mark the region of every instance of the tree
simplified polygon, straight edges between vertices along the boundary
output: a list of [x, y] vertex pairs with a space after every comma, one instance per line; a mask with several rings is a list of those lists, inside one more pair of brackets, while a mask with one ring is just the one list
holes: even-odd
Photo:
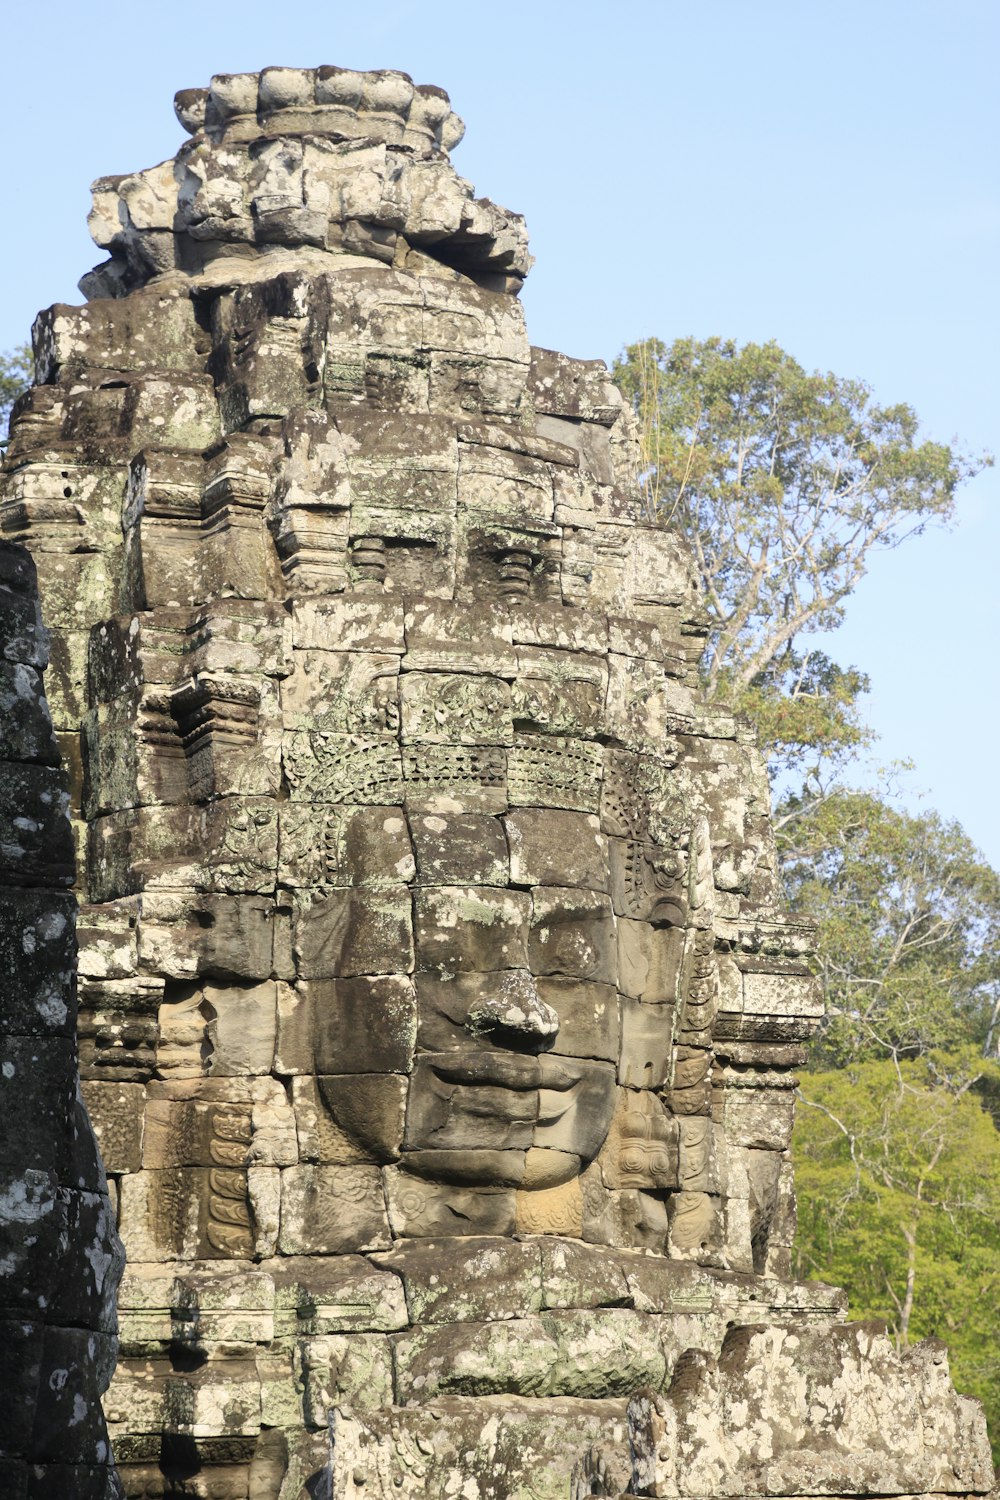
[[987, 865], [960, 827], [931, 813], [909, 816], [872, 793], [839, 789], [781, 827], [779, 841], [789, 903], [818, 920], [818, 966], [828, 1006], [824, 1026], [801, 1084], [794, 1142], [799, 1210], [795, 1271], [845, 1286], [854, 1318], [884, 1317], [900, 1348], [931, 1334], [947, 1341], [957, 1388], [983, 1399], [1000, 1460], [1000, 1364], [993, 1335], [1000, 1309], [997, 1209], [1000, 1195], [1000, 1065], [996, 1058], [1000, 1009], [1000, 876]]
[[769, 758], [778, 794], [774, 822], [788, 903], [817, 922], [818, 960], [828, 1013], [802, 1084], [795, 1140], [800, 1218], [795, 1270], [845, 1285], [856, 1317], [883, 1317], [900, 1346], [933, 1333], [949, 1341], [958, 1386], [983, 1398], [1000, 1433], [1000, 1360], [992, 1350], [1000, 1298], [996, 1222], [1000, 1183], [1000, 880], [956, 823], [902, 813], [885, 795], [845, 788], [841, 773], [871, 743], [858, 708], [868, 679], [809, 646], [809, 633], [834, 628], [873, 554], [952, 517], [957, 486], [979, 466], [947, 446], [920, 440], [916, 415], [909, 406], [880, 407], [863, 383], [807, 372], [779, 347], [687, 338], [667, 346], [653, 338], [627, 348], [614, 370], [639, 419], [647, 500], [651, 516], [682, 531], [690, 543], [711, 624], [702, 677], [709, 696], [750, 713]]
[[794, 802], [786, 797], [781, 808], [775, 811], [779, 823], [795, 820], [825, 799], [840, 772], [874, 742], [874, 737], [859, 711], [859, 699], [869, 691], [869, 677], [853, 668], [843, 669], [822, 652], [814, 650], [800, 654], [790, 647], [741, 694], [738, 706], [755, 724], [759, 743], [775, 774], [780, 772], [786, 784], [793, 777], [800, 791]]
[[848, 1288], [854, 1318], [884, 1318], [900, 1350], [916, 1339], [935, 1335], [948, 1343], [957, 1388], [983, 1399], [995, 1441], [1000, 1432], [1000, 1360], [995, 1347], [995, 1329], [1000, 1313], [1000, 1243], [996, 1207], [1000, 1197], [1000, 1136], [975, 1091], [986, 1077], [995, 1090], [1000, 1070], [966, 1050], [946, 1056], [930, 1053], [918, 1061], [870, 1062], [805, 1077], [793, 1145], [797, 1164], [799, 1223], [794, 1268], [797, 1276], [826, 1278]]
[[977, 1047], [986, 1054], [995, 1054], [1000, 1036], [1000, 875], [989, 866], [957, 823], [947, 823], [934, 813], [910, 816], [870, 792], [841, 789], [814, 804], [801, 819], [786, 815], [794, 795], [779, 806], [779, 848], [787, 898], [793, 908], [818, 922], [818, 966], [828, 1007], [823, 1032], [813, 1049], [817, 1066], [844, 1065], [865, 1059], [894, 1060], [922, 1055], [935, 1048]]
[[[691, 545], [712, 626], [703, 671], [708, 696], [760, 713], [765, 704], [781, 701], [783, 719], [772, 747], [858, 742], [856, 700], [865, 679], [801, 648], [801, 636], [839, 624], [845, 600], [864, 574], [871, 555], [952, 517], [957, 486], [981, 466], [945, 445], [919, 439], [916, 413], [907, 405], [879, 406], [864, 383], [806, 371], [775, 343], [738, 345], [732, 340], [680, 338], [669, 346], [652, 337], [626, 348], [613, 373], [639, 416], [646, 495], [652, 515], [683, 531]], [[815, 723], [819, 696], [825, 699], [825, 722]]]
[[6, 443], [7, 429], [11, 408], [18, 397], [30, 384], [33, 377], [33, 363], [30, 346], [22, 345], [11, 351], [0, 355], [0, 448]]

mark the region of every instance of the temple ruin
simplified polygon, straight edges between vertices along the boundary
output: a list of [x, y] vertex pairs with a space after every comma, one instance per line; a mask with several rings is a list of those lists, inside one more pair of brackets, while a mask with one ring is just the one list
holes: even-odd
[[[103, 1406], [125, 1496], [260, 1500], [433, 1497], [987, 1495], [994, 1480], [981, 1408], [952, 1391], [944, 1349], [930, 1342], [898, 1355], [878, 1326], [848, 1323], [841, 1291], [791, 1280], [793, 1089], [822, 1005], [809, 965], [811, 931], [780, 908], [765, 771], [748, 726], [699, 696], [697, 667], [707, 627], [684, 543], [643, 512], [633, 418], [602, 365], [530, 346], [518, 293], [531, 264], [522, 218], [479, 197], [450, 161], [464, 130], [444, 93], [400, 74], [324, 67], [221, 76], [175, 100], [188, 139], [171, 161], [95, 183], [90, 230], [109, 258], [81, 281], [86, 305], [50, 307], [35, 324], [36, 385], [17, 403], [0, 493], [3, 535], [32, 554], [51, 648], [46, 694], [71, 793], [77, 856], [80, 1079], [110, 1184], [95, 1159], [80, 1175], [97, 1215], [111, 1192], [127, 1260], [118, 1295], [120, 1350]], [[62, 1407], [9, 1461], [14, 1496], [117, 1494], [106, 1456], [69, 1456]], [[66, 912], [69, 844], [36, 817], [53, 869], [15, 860], [1, 877], [19, 942], [24, 905]], [[101, 1356], [76, 1353], [89, 1413], [111, 1370], [117, 1244], [102, 1220]], [[83, 1217], [33, 1266], [39, 1292], [77, 1277]], [[4, 656], [39, 701], [38, 668], [15, 619]], [[16, 999], [40, 960], [0, 932]], [[56, 1462], [80, 1465], [77, 1490], [40, 1487], [33, 1474]], [[5, 830], [25, 817], [23, 777], [10, 775], [0, 805]], [[53, 740], [42, 731], [27, 753], [59, 792]], [[55, 1089], [57, 1063], [36, 1048], [30, 1065], [38, 1099]], [[61, 1011], [55, 1046], [64, 1088], [68, 1029]]]

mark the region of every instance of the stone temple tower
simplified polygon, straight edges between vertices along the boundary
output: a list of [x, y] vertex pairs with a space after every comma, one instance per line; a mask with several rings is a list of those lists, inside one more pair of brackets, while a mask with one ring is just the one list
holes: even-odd
[[523, 220], [475, 194], [449, 161], [463, 130], [444, 93], [400, 74], [324, 67], [221, 76], [176, 98], [188, 140], [171, 161], [95, 184], [91, 231], [110, 257], [80, 283], [88, 303], [43, 312], [34, 329], [37, 383], [18, 405], [2, 481], [2, 529], [33, 553], [52, 646], [48, 699], [77, 801], [81, 1074], [128, 1256], [119, 1298], [120, 1356], [104, 1405], [125, 1494], [235, 1500], [377, 1497], [975, 1495], [993, 1485], [981, 1411], [953, 1393], [938, 1345], [897, 1355], [877, 1326], [845, 1324], [841, 1292], [791, 1281], [793, 1075], [822, 1008], [808, 965], [810, 933], [779, 905], [765, 776], [749, 728], [698, 695], [704, 621], [685, 545], [642, 513], [632, 419], [603, 367], [530, 346], [517, 293], [530, 266]]

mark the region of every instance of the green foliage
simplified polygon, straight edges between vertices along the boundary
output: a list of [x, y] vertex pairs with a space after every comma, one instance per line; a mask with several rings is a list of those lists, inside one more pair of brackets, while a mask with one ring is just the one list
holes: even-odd
[[0, 446], [6, 443], [7, 427], [11, 408], [18, 397], [31, 383], [33, 376], [33, 361], [29, 345], [22, 345], [7, 353], [0, 355]]
[[920, 439], [917, 416], [908, 405], [879, 406], [863, 383], [806, 371], [777, 345], [682, 338], [669, 346], [652, 338], [626, 348], [614, 372], [638, 417], [649, 514], [686, 534], [711, 622], [703, 675], [707, 692], [752, 717], [781, 795], [773, 819], [789, 904], [815, 920], [827, 1015], [803, 1089], [795, 1140], [800, 1218], [796, 1272], [844, 1285], [856, 1317], [884, 1317], [901, 1346], [932, 1333], [948, 1341], [958, 1388], [983, 1398], [994, 1433], [1000, 1434], [1000, 1358], [992, 1349], [1000, 1305], [997, 1210], [1000, 1199], [1000, 984], [1000, 880], [956, 823], [903, 813], [882, 795], [846, 789], [836, 779], [871, 744], [858, 707], [868, 679], [802, 644], [811, 632], [835, 628], [872, 555], [953, 516], [956, 489], [979, 465], [945, 445]]
[[946, 445], [918, 439], [918, 419], [909, 405], [879, 406], [862, 382], [806, 371], [775, 343], [738, 345], [732, 340], [679, 338], [669, 346], [654, 338], [626, 347], [613, 372], [639, 419], [647, 497], [652, 513], [684, 532], [692, 547], [712, 624], [704, 671], [708, 694], [737, 704], [745, 692], [773, 693], [781, 680], [795, 680], [802, 658], [793, 655], [801, 633], [834, 627], [842, 618], [843, 602], [862, 577], [873, 549], [894, 547], [932, 522], [951, 519], [957, 485], [978, 467]]
[[789, 648], [743, 691], [724, 693], [755, 724], [761, 749], [772, 765], [800, 779], [804, 787], [819, 786], [871, 744], [874, 736], [861, 719], [857, 700], [869, 690], [869, 678], [855, 669], [843, 669], [822, 652], [812, 650], [800, 656]]
[[845, 1286], [854, 1317], [884, 1317], [900, 1346], [931, 1334], [947, 1341], [957, 1388], [983, 1399], [1000, 1460], [1000, 1360], [993, 1335], [1000, 1309], [1000, 1132], [1000, 1067], [995, 1056], [1000, 1009], [1000, 876], [986, 864], [961, 828], [931, 813], [909, 816], [869, 792], [839, 790], [784, 822], [778, 837], [790, 903], [818, 921], [818, 962], [828, 1013], [802, 1085], [794, 1145], [799, 1207], [796, 1272]]
[[931, 1052], [915, 1062], [868, 1061], [804, 1078], [793, 1146], [797, 1167], [799, 1222], [794, 1268], [797, 1275], [832, 1281], [849, 1289], [853, 1318], [884, 1318], [899, 1347], [931, 1335], [948, 1343], [953, 1377], [959, 1390], [983, 1399], [993, 1438], [1000, 1434], [1000, 1361], [994, 1331], [1000, 1318], [1000, 1233], [996, 1208], [1000, 1197], [1000, 1136], [975, 1091], [985, 1083], [994, 1092], [1000, 1085], [1000, 1067], [978, 1060], [972, 1048], [945, 1055]]
[[825, 991], [827, 1018], [813, 1055], [818, 1066], [842, 1065], [864, 1059], [916, 1056], [935, 1048], [974, 1045], [987, 1052], [995, 1050], [1000, 1012], [1000, 877], [984, 860], [958, 824], [945, 822], [934, 813], [909, 816], [869, 792], [840, 790], [809, 805], [804, 816], [794, 816], [801, 797], [791, 796], [778, 806], [779, 848], [789, 905], [818, 921], [819, 968]]

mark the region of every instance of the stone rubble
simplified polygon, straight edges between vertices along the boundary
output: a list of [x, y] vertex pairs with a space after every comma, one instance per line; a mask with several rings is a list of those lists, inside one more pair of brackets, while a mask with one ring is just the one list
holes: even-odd
[[32, 551], [52, 646], [48, 702], [71, 785], [80, 874], [80, 1068], [129, 1258], [120, 1294], [121, 1356], [104, 1405], [126, 1494], [151, 1500], [180, 1493], [229, 1500], [422, 1494], [487, 1500], [591, 1494], [986, 1494], [993, 1476], [979, 1407], [952, 1392], [938, 1347], [895, 1356], [882, 1336], [845, 1323], [842, 1293], [789, 1279], [795, 1208], [789, 1148], [797, 1069], [822, 1010], [809, 962], [811, 931], [780, 909], [765, 771], [748, 727], [698, 694], [705, 622], [685, 546], [642, 514], [634, 422], [603, 366], [530, 346], [517, 293], [531, 263], [522, 218], [475, 195], [448, 160], [463, 131], [444, 94], [395, 72], [272, 68], [179, 93], [176, 113], [191, 137], [171, 162], [95, 184], [91, 231], [110, 258], [81, 282], [88, 304], [45, 311], [33, 330], [38, 383], [18, 402], [0, 492], [2, 531]]

